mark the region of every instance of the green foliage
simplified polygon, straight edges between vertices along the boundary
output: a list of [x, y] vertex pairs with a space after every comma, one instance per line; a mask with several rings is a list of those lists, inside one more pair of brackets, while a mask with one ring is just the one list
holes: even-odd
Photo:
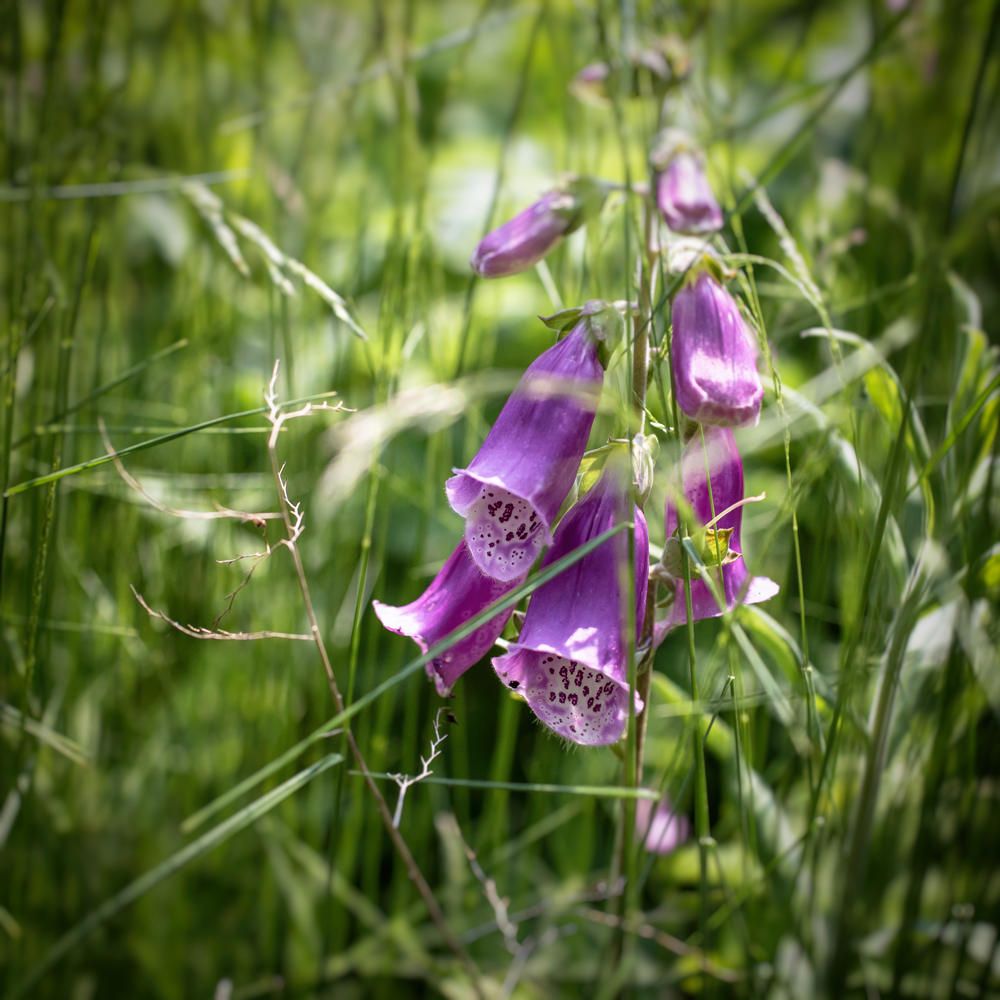
[[[1000, 996], [1000, 484], [995, 482], [1000, 420], [1000, 131], [1000, 5], [986, 0], [791, 4], [582, 0], [575, 2], [0, 0], [0, 320], [4, 490], [0, 556], [0, 990], [42, 997], [444, 997], [877, 996]], [[664, 122], [686, 127], [703, 146], [727, 219], [715, 266], [740, 269], [730, 286], [762, 343], [767, 394], [759, 426], [738, 432], [748, 482], [741, 544], [749, 567], [782, 585], [772, 602], [669, 634], [653, 661], [641, 785], [627, 788], [638, 726], [620, 748], [571, 748], [550, 736], [482, 661], [459, 681], [433, 779], [410, 786], [398, 829], [480, 977], [449, 948], [375, 804], [337, 727], [347, 722], [393, 813], [398, 789], [385, 774], [419, 774], [440, 702], [410, 641], [382, 630], [369, 601], [406, 604], [422, 591], [461, 536], [441, 484], [476, 451], [521, 370], [556, 337], [540, 320], [595, 300], [636, 300], [642, 200], [653, 136]], [[605, 202], [534, 271], [493, 282], [472, 279], [467, 260], [479, 237], [553, 185], [562, 171], [610, 181]], [[671, 279], [658, 275], [651, 303], [638, 303], [654, 348], [645, 414], [662, 447], [643, 450], [657, 471], [645, 509], [657, 552], [677, 439], [666, 349]], [[269, 456], [266, 390], [278, 358], [277, 396], [314, 410], [274, 434], [289, 498], [303, 516], [296, 552], [346, 712], [334, 705], [282, 519], [230, 515], [283, 510]], [[637, 800], [663, 791], [706, 835], [665, 856], [647, 854], [628, 821]], [[632, 345], [614, 341], [590, 448], [625, 436]], [[669, 549], [680, 571], [712, 581], [729, 542], [715, 533]], [[570, 84], [585, 64], [610, 63], [604, 92]], [[103, 428], [135, 482], [118, 473], [102, 439]], [[280, 633], [297, 638], [218, 639], [219, 633]]]

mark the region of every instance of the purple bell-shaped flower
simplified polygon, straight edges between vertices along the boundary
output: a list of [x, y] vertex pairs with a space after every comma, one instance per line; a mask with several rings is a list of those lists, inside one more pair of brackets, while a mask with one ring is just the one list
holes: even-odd
[[[743, 506], [744, 482], [742, 461], [732, 430], [715, 427], [703, 427], [704, 446], [701, 433], [696, 433], [683, 449], [681, 460], [681, 475], [684, 500], [689, 504], [698, 523], [712, 528], [715, 540], [704, 560], [709, 570], [718, 579], [717, 560], [721, 557], [722, 588], [728, 611], [741, 603], [750, 604], [767, 601], [778, 593], [779, 586], [767, 577], [751, 577], [742, 555], [741, 530]], [[678, 566], [665, 566], [674, 577], [675, 596], [666, 617], [655, 624], [654, 641], [658, 645], [672, 628], [686, 623], [687, 618], [683, 583]], [[718, 603], [703, 580], [694, 575], [691, 584], [692, 611], [694, 620], [722, 615]], [[665, 515], [665, 565], [670, 562], [669, 554], [679, 522], [676, 507], [668, 494]], [[713, 507], [717, 520], [713, 525]]]
[[635, 823], [636, 837], [643, 839], [646, 852], [662, 855], [670, 854], [690, 837], [691, 825], [687, 815], [676, 813], [668, 797], [664, 796], [655, 806], [650, 799], [638, 799], [635, 808]]
[[598, 182], [585, 178], [573, 178], [556, 190], [552, 191], [511, 219], [486, 235], [476, 247], [470, 259], [470, 266], [483, 278], [496, 278], [517, 274], [531, 267], [557, 247], [563, 238], [571, 233], [600, 211], [607, 194], [607, 188]]
[[447, 499], [455, 511], [466, 518], [466, 540], [473, 559], [483, 572], [505, 582], [525, 575], [543, 546], [551, 542], [551, 525], [572, 485], [587, 443], [603, 385], [602, 340], [608, 337], [610, 315], [621, 325], [620, 315], [604, 302], [590, 302], [580, 310], [569, 311], [578, 320], [569, 333], [532, 363], [516, 386], [472, 463], [446, 482]]
[[[402, 607], [388, 606], [376, 600], [372, 602], [376, 615], [387, 629], [413, 639], [424, 653], [432, 646], [523, 582], [527, 570], [518, 578], [502, 582], [484, 575], [474, 563], [463, 539], [426, 590], [416, 601]], [[503, 630], [513, 611], [513, 606], [493, 618], [426, 665], [427, 674], [434, 680], [438, 693], [446, 698], [457, 679], [488, 652]]]
[[707, 269], [700, 269], [693, 281], [687, 281], [675, 296], [672, 311], [672, 358], [677, 401], [682, 413], [700, 423], [727, 427], [738, 426], [757, 421], [764, 390], [756, 366], [758, 349], [734, 299]]
[[722, 229], [723, 215], [705, 172], [703, 153], [679, 130], [669, 129], [661, 133], [659, 142], [650, 159], [656, 173], [655, 179], [657, 204], [667, 226], [676, 233], [705, 234]]
[[[493, 659], [493, 666], [503, 683], [523, 696], [540, 721], [562, 737], [579, 744], [596, 745], [615, 743], [623, 733], [629, 712], [627, 605], [628, 534], [622, 531], [533, 593], [518, 641], [510, 646], [506, 655]], [[632, 501], [631, 466], [626, 450], [612, 452], [597, 482], [562, 519], [542, 566], [551, 564], [597, 536], [632, 517], [635, 527], [635, 634], [638, 639], [644, 617], [648, 575], [648, 532], [642, 512]], [[636, 712], [643, 708], [636, 695]]]

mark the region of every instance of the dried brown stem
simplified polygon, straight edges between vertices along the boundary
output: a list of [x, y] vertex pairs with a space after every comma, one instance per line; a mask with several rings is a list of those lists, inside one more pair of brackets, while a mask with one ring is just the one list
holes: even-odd
[[[337, 714], [344, 712], [344, 704], [316, 618], [304, 569], [297, 545], [290, 504], [276, 454], [276, 445], [281, 426], [285, 420], [303, 416], [322, 408], [308, 404], [299, 411], [281, 413], [275, 390], [278, 368], [276, 361], [265, 399], [270, 409], [268, 417], [273, 427], [269, 439], [268, 450], [277, 493], [300, 588], [313, 636], [326, 676]], [[370, 775], [368, 766], [348, 726], [346, 735], [350, 750], [373, 798], [391, 840], [448, 948], [458, 957], [470, 978], [477, 996], [482, 1000], [478, 970], [454, 933], [402, 835], [393, 822], [393, 816], [381, 792]]]
[[702, 972], [720, 981], [730, 983], [740, 982], [745, 978], [743, 972], [720, 966], [705, 956], [701, 950], [690, 945], [650, 924], [642, 923], [618, 916], [598, 909], [581, 907], [576, 912], [579, 916], [605, 926], [614, 927], [652, 941], [679, 956], [696, 958]]
[[134, 586], [130, 585], [131, 590], [140, 604], [149, 615], [165, 622], [184, 634], [197, 639], [236, 641], [253, 641], [261, 639], [276, 638], [305, 641], [313, 641], [313, 635], [265, 631], [246, 633], [233, 633], [223, 630], [211, 630], [194, 626], [185, 626], [161, 612], [153, 610]]
[[153, 507], [174, 517], [199, 520], [236, 519], [244, 522], [261, 523], [270, 519], [280, 519], [282, 515], [278, 512], [268, 512], [258, 513], [232, 510], [216, 504], [216, 511], [191, 511], [176, 509], [162, 503], [150, 495], [135, 478], [128, 473], [120, 459], [109, 438], [103, 418], [98, 416], [98, 424], [105, 447], [119, 475], [130, 488], [145, 499]]

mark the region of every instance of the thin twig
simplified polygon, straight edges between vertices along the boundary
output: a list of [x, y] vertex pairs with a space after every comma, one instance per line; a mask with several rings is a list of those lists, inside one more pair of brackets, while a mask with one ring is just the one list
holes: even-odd
[[641, 923], [593, 908], [581, 907], [574, 911], [580, 916], [599, 924], [617, 928], [655, 942], [678, 956], [695, 958], [702, 972], [723, 982], [731, 983], [740, 982], [745, 978], [742, 972], [720, 966], [705, 956], [701, 950], [690, 946], [672, 935], [650, 924]]
[[441, 754], [440, 748], [448, 734], [442, 734], [440, 727], [440, 717], [445, 708], [439, 708], [434, 720], [434, 736], [431, 741], [430, 754], [426, 759], [421, 755], [422, 770], [420, 774], [413, 776], [405, 775], [400, 773], [387, 775], [399, 786], [399, 794], [393, 818], [393, 825], [398, 829], [407, 791], [411, 786], [434, 774], [429, 765]]
[[130, 583], [130, 588], [138, 601], [151, 617], [162, 620], [184, 634], [197, 639], [240, 641], [250, 641], [269, 638], [279, 638], [306, 641], [313, 641], [313, 635], [265, 631], [250, 633], [231, 633], [224, 630], [211, 630], [199, 627], [182, 625], [161, 612], [156, 611], [149, 607], [141, 594]]
[[[216, 511], [190, 511], [173, 508], [157, 500], [148, 493], [136, 479], [127, 472], [109, 438], [103, 417], [98, 416], [98, 424], [105, 448], [121, 478], [134, 491], [141, 496], [153, 507], [174, 517], [199, 520], [211, 520], [231, 518], [256, 524], [271, 519], [281, 519], [281, 512], [270, 512], [258, 513], [232, 510], [216, 504]], [[324, 403], [324, 408], [341, 409], [341, 403], [336, 407], [327, 407]]]

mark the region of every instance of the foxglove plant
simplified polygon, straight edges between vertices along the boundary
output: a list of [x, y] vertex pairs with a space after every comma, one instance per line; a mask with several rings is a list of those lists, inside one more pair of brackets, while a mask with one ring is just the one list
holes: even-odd
[[[417, 600], [403, 607], [388, 606], [376, 600], [372, 602], [376, 615], [388, 630], [413, 638], [423, 653], [446, 636], [523, 582], [526, 572], [519, 577], [503, 582], [487, 576], [476, 566], [463, 539], [426, 590]], [[441, 696], [447, 697], [458, 678], [491, 649], [512, 614], [512, 608], [500, 613], [426, 665], [426, 671]]]
[[[732, 610], [740, 603], [752, 604], [766, 601], [778, 593], [778, 585], [766, 577], [751, 577], [742, 555], [741, 534], [744, 488], [742, 460], [732, 430], [706, 426], [701, 433], [696, 433], [683, 449], [680, 468], [683, 497], [698, 525], [709, 526], [713, 534], [705, 550], [704, 561], [718, 582], [718, 562], [722, 563], [720, 596], [724, 595], [727, 610]], [[687, 621], [683, 584], [680, 580], [679, 540], [676, 536], [679, 525], [678, 510], [668, 491], [665, 514], [665, 536], [667, 540], [660, 569], [661, 575], [672, 581], [675, 597], [665, 618], [654, 626], [654, 642], [658, 645], [672, 628]], [[722, 615], [719, 604], [703, 580], [694, 578], [691, 583], [692, 616], [696, 620]]]
[[764, 389], [756, 366], [758, 350], [734, 299], [711, 272], [708, 264], [695, 265], [693, 278], [687, 280], [675, 295], [672, 313], [673, 332], [671, 345], [674, 382], [678, 406], [685, 415], [698, 423], [728, 427], [757, 422]]
[[669, 798], [665, 796], [655, 805], [650, 799], [638, 799], [635, 808], [635, 828], [637, 838], [643, 838], [645, 850], [650, 853], [665, 855], [671, 853], [690, 837], [691, 825], [687, 815], [675, 813]]
[[525, 575], [543, 546], [552, 542], [551, 525], [573, 482], [587, 443], [602, 388], [608, 340], [621, 330], [621, 316], [613, 306], [596, 300], [553, 319], [573, 323], [568, 334], [532, 362], [508, 400], [472, 462], [445, 483], [449, 504], [466, 520], [465, 537], [471, 557], [482, 572], [505, 583]]
[[662, 133], [657, 147], [650, 157], [655, 173], [656, 197], [658, 207], [668, 227], [678, 233], [702, 234], [714, 232], [722, 228], [723, 216], [705, 172], [703, 153], [695, 147], [685, 134], [678, 130], [668, 129]]
[[[518, 641], [509, 646], [507, 654], [493, 659], [493, 666], [503, 683], [523, 696], [539, 720], [559, 735], [577, 744], [598, 745], [614, 743], [621, 737], [629, 714], [627, 599], [628, 535], [623, 532], [613, 537], [533, 593]], [[614, 449], [595, 485], [564, 515], [542, 565], [551, 564], [606, 531], [630, 519], [635, 523], [635, 637], [641, 632], [645, 608], [648, 573], [648, 532], [643, 514], [633, 501], [631, 461], [625, 449]], [[636, 711], [642, 711], [642, 701], [636, 696]]]
[[470, 259], [470, 266], [483, 278], [497, 278], [517, 274], [531, 267], [557, 247], [564, 237], [572, 233], [601, 210], [608, 191], [608, 186], [587, 178], [573, 178], [559, 188], [549, 192], [538, 201], [484, 237], [476, 247]]

